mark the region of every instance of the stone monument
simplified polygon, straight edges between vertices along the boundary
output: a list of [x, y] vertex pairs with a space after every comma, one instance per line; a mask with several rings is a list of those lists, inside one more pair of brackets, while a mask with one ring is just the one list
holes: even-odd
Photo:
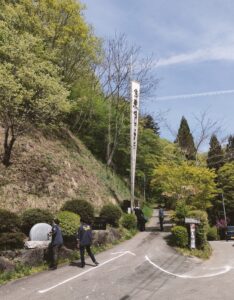
[[31, 229], [29, 235], [29, 242], [28, 240], [25, 244], [26, 248], [43, 248], [48, 246], [51, 240], [51, 237], [48, 237], [48, 233], [51, 231], [52, 227], [52, 226], [46, 223], [36, 223]]

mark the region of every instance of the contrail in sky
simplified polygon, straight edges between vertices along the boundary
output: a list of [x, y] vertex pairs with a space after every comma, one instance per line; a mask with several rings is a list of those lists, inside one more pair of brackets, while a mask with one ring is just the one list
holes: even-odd
[[167, 100], [182, 99], [193, 98], [197, 97], [212, 96], [222, 95], [229, 94], [234, 94], [234, 90], [222, 90], [218, 91], [213, 91], [200, 93], [186, 94], [177, 95], [169, 96], [165, 96], [157, 97], [156, 100]]

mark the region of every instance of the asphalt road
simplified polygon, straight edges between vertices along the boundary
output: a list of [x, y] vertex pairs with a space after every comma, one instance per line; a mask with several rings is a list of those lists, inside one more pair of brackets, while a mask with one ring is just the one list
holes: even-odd
[[161, 233], [153, 228], [158, 220], [154, 216], [148, 226], [148, 231], [137, 234], [134, 238], [96, 256], [100, 264], [98, 267], [94, 267], [90, 259], [85, 260], [89, 264], [83, 270], [76, 265], [62, 267], [54, 271], [48, 271], [23, 279], [15, 281], [0, 287], [0, 300], [35, 300], [39, 299], [74, 300], [84, 299], [95, 300], [103, 299], [112, 300], [145, 299], [176, 300], [204, 300], [215, 299], [230, 300], [234, 299], [234, 251], [233, 242], [213, 242], [212, 246], [214, 250], [213, 254], [210, 260], [204, 262], [194, 258], [183, 257], [172, 249], [168, 247], [164, 238], [168, 235], [166, 232]]

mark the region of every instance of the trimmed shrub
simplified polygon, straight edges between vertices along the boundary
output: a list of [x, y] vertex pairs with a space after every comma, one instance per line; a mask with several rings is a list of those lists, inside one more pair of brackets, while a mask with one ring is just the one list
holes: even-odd
[[29, 209], [24, 212], [21, 217], [22, 219], [22, 229], [24, 233], [28, 235], [32, 226], [38, 223], [46, 223], [51, 224], [53, 220], [53, 215], [48, 211], [43, 209], [39, 209], [35, 208], [37, 209]]
[[56, 217], [59, 219], [60, 223], [59, 225], [61, 229], [63, 236], [69, 236], [67, 237], [73, 236], [75, 235], [80, 225], [80, 219], [79, 215], [69, 211], [61, 211], [57, 213]]
[[195, 218], [200, 220], [200, 224], [196, 227], [196, 247], [199, 249], [204, 249], [205, 246], [207, 242], [207, 235], [209, 226], [208, 221], [208, 217], [206, 212], [205, 211], [197, 210], [193, 210], [195, 211], [191, 211], [188, 213], [188, 217], [190, 217]]
[[121, 219], [122, 220], [120, 220], [123, 227], [129, 230], [134, 229], [136, 229], [137, 225], [137, 220], [135, 214], [124, 214]]
[[208, 228], [207, 236], [207, 240], [209, 241], [213, 241], [218, 240], [218, 234], [217, 227], [215, 226], [211, 227]]
[[21, 224], [20, 219], [17, 214], [4, 209], [0, 209], [0, 233], [9, 232], [16, 232], [20, 230], [20, 228]]
[[86, 222], [91, 224], [94, 218], [94, 207], [90, 203], [85, 200], [81, 200], [75, 199], [74, 200], [70, 200], [65, 203], [61, 209], [63, 211], [69, 211], [79, 215], [81, 219], [85, 220]]
[[5, 232], [0, 234], [0, 250], [9, 250], [20, 249], [24, 247], [24, 241], [26, 238], [25, 234], [21, 232]]
[[188, 245], [188, 233], [186, 228], [182, 226], [174, 226], [171, 230], [172, 233], [172, 237], [171, 237], [173, 245], [183, 248], [187, 247]]
[[119, 219], [121, 218], [122, 212], [120, 208], [116, 205], [112, 204], [108, 204], [103, 206], [100, 213], [100, 217], [104, 219], [106, 222], [106, 223], [111, 225], [114, 227], [118, 227], [119, 223]]

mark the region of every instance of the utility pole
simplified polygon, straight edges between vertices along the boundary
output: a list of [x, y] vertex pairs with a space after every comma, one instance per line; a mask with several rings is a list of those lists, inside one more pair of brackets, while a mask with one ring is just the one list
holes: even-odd
[[146, 194], [145, 189], [146, 191], [146, 177], [144, 172], [144, 178], [143, 176], [144, 183], [143, 188], [144, 188], [143, 192], [144, 200], [145, 203], [146, 198]]
[[225, 206], [223, 192], [222, 194], [222, 203], [223, 207], [224, 217], [226, 225], [227, 227], [227, 222], [226, 213]]

